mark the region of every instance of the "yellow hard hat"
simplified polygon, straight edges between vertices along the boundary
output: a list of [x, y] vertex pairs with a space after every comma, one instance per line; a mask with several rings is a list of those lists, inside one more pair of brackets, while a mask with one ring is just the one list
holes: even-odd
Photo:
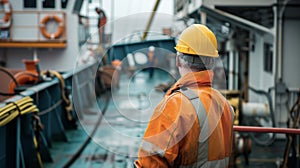
[[208, 28], [204, 25], [200, 24], [193, 24], [187, 28], [182, 32], [180, 36], [177, 44], [175, 48], [177, 51], [182, 53], [196, 55], [213, 57], [217, 57], [219, 56], [218, 51], [217, 40], [213, 32]]

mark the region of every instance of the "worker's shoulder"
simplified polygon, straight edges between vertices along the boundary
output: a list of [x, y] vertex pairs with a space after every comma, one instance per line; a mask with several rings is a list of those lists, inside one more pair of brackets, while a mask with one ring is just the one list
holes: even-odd
[[192, 99], [196, 96], [200, 98], [202, 97], [203, 98], [204, 96], [206, 100], [208, 95], [208, 99], [217, 99], [222, 101], [226, 101], [226, 98], [217, 90], [213, 88], [209, 89], [211, 90], [203, 89], [199, 89], [197, 90], [193, 89], [189, 90], [192, 91], [192, 95], [189, 91], [189, 93], [183, 93], [186, 91], [182, 90], [176, 90], [172, 92], [173, 93], [169, 95], [164, 98], [164, 103], [171, 103], [175, 101], [175, 102], [179, 100], [182, 101], [186, 101], [190, 99]]
[[158, 106], [155, 111], [161, 114], [163, 114], [168, 117], [166, 118], [170, 118], [173, 120], [171, 121], [175, 120], [174, 116], [175, 117], [182, 111], [183, 107], [187, 107], [190, 103], [189, 99], [180, 92], [175, 91], [172, 94], [165, 96], [161, 103]]
[[179, 102], [190, 100], [185, 96], [184, 95], [180, 90], [176, 90], [171, 94], [169, 95], [164, 98], [164, 104], [168, 104], [172, 103], [171, 104], [173, 103], [178, 104], [178, 101], [181, 101]]

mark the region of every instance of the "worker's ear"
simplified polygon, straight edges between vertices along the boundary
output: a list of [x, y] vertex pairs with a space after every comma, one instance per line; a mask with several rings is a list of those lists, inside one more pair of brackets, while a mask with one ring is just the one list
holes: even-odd
[[180, 57], [176, 56], [176, 65], [177, 67], [181, 67], [181, 62], [180, 64], [179, 58]]

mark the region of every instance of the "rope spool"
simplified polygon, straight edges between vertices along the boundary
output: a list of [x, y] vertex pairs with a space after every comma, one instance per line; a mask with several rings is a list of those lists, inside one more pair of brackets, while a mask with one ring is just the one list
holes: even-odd
[[[35, 84], [39, 82], [38, 74], [30, 71], [22, 71], [18, 73], [14, 76], [14, 77], [19, 85], [30, 85]], [[14, 93], [15, 91], [15, 89], [17, 85], [12, 81], [11, 81], [9, 85], [9, 93]]]

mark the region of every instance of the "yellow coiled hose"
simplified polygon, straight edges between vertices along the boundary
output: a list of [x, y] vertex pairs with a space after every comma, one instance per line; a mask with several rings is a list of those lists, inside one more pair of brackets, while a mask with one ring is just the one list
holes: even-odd
[[1, 108], [0, 109], [0, 126], [6, 125], [8, 123], [20, 115], [25, 115], [23, 114], [38, 112], [38, 108], [33, 103], [33, 99], [27, 96], [17, 101], [13, 102], [8, 102], [7, 105]]
[[[30, 113], [35, 113], [35, 114], [38, 118], [37, 114], [39, 111], [36, 105], [34, 105], [33, 100], [31, 97], [27, 96], [15, 102], [7, 102], [7, 103], [4, 107], [0, 108], [0, 127], [5, 125], [11, 121], [16, 118], [20, 115], [24, 115]], [[37, 160], [38, 158], [39, 167], [43, 167], [43, 165], [40, 154], [39, 150], [37, 150], [36, 150]], [[39, 145], [36, 138], [36, 135], [34, 135], [33, 138], [33, 140], [35, 148], [38, 149], [38, 145]], [[42, 124], [40, 123], [39, 123], [40, 125]]]

